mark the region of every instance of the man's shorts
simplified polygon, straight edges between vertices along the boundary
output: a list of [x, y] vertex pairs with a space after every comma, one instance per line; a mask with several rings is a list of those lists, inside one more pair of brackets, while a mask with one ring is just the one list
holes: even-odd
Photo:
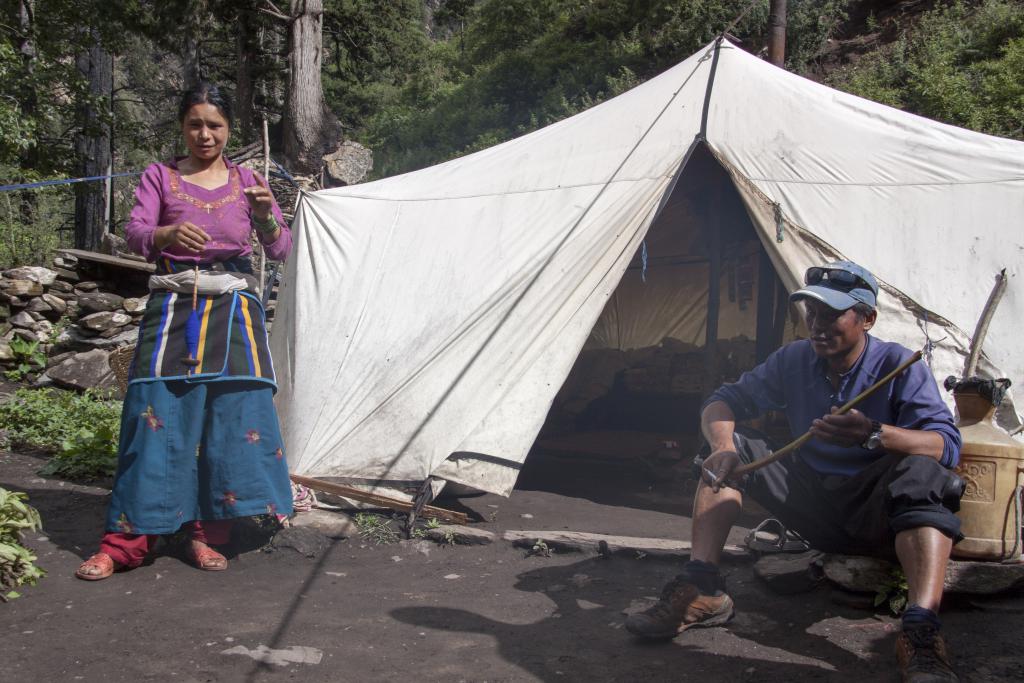
[[[853, 476], [821, 475], [808, 466], [797, 453], [748, 474], [740, 487], [786, 526], [807, 539], [814, 548], [824, 551], [892, 557], [894, 553], [894, 539], [897, 532], [920, 527], [934, 527], [956, 542], [963, 538], [956, 514], [965, 485], [956, 474], [930, 457], [917, 455], [907, 456], [883, 455], [874, 463]], [[738, 432], [734, 435], [735, 450], [745, 464], [769, 456], [772, 451], [764, 438], [745, 435]], [[700, 454], [694, 464], [700, 466], [704, 456]]]

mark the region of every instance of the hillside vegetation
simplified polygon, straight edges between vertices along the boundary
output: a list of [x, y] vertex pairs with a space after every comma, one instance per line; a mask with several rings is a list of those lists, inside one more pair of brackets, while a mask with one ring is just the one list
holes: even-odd
[[[726, 28], [750, 53], [764, 54], [769, 0], [323, 0], [322, 78], [326, 102], [347, 137], [374, 149], [376, 178], [430, 165], [507, 140], [574, 114], [629, 89], [687, 57]], [[281, 121], [288, 99], [288, 25], [266, 0], [134, 0], [117, 4], [93, 0], [0, 0], [0, 184], [85, 175], [90, 154], [82, 142], [108, 135], [114, 171], [134, 171], [179, 149], [175, 99], [186, 81], [198, 75], [238, 92], [244, 75], [250, 102], [229, 146], [229, 152], [258, 139], [260, 118], [269, 119], [275, 156], [281, 158]], [[995, 135], [1024, 139], [1024, 3], [1019, 0], [789, 0], [786, 68], [836, 87], [921, 115]], [[0, 193], [0, 266], [41, 261], [77, 231], [74, 187]], [[99, 49], [114, 69], [109, 91], [97, 90], [81, 61]], [[113, 226], [122, 224], [132, 203], [133, 178], [113, 181]]]

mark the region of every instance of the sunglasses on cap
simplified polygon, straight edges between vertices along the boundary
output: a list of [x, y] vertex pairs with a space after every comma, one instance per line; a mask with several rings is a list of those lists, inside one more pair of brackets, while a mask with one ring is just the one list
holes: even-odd
[[831, 285], [836, 285], [848, 289], [852, 289], [858, 287], [862, 287], [871, 291], [875, 291], [874, 287], [864, 279], [846, 270], [834, 268], [822, 267], [811, 267], [806, 271], [804, 281], [806, 285], [817, 285], [826, 279]]

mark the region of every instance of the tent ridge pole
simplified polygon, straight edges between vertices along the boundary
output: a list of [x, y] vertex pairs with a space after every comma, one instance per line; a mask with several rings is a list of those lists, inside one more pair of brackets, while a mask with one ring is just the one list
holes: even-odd
[[701, 126], [698, 136], [701, 141], [706, 141], [710, 102], [719, 58], [721, 45], [725, 36], [719, 36], [715, 42], [714, 51], [708, 79], [701, 117]]

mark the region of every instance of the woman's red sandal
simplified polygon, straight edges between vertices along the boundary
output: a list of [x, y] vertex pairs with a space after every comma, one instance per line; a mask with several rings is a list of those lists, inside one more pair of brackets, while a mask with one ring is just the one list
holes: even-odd
[[105, 579], [110, 577], [118, 567], [112, 558], [107, 554], [102, 552], [98, 552], [83, 562], [75, 572], [75, 576], [80, 579], [90, 581], [96, 581]]
[[189, 560], [199, 569], [206, 571], [222, 571], [227, 569], [227, 559], [221, 554], [208, 546], [204, 545], [197, 550], [195, 545], [190, 545], [187, 555]]

